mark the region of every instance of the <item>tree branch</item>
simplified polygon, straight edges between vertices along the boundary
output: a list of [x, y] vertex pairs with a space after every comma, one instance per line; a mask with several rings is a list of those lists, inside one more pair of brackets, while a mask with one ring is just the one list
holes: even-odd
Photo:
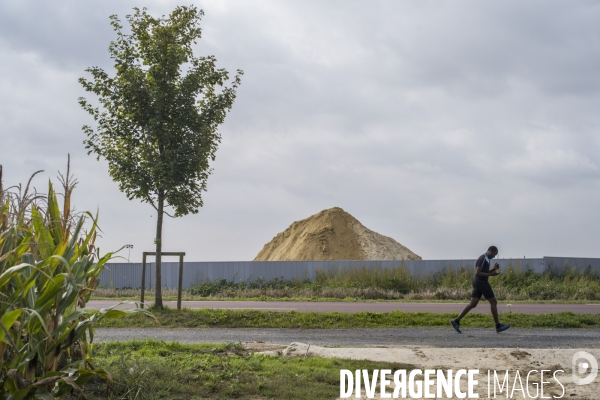
[[[158, 212], [158, 209], [151, 198], [148, 196], [147, 195], [146, 199], [153, 208]], [[171, 218], [175, 218], [176, 217], [163, 210], [163, 214], [165, 214]]]

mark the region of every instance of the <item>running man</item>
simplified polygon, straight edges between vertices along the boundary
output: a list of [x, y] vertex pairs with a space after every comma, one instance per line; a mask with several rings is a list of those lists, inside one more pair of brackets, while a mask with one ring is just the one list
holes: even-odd
[[460, 329], [460, 320], [471, 310], [476, 307], [480, 300], [482, 295], [489, 301], [492, 314], [494, 318], [496, 326], [496, 332], [499, 333], [510, 328], [510, 324], [501, 324], [498, 317], [497, 302], [495, 295], [488, 281], [488, 277], [492, 276], [496, 276], [500, 274], [499, 270], [500, 266], [496, 262], [490, 273], [490, 261], [498, 254], [498, 250], [496, 246], [490, 246], [485, 254], [481, 255], [476, 262], [476, 273], [472, 282], [474, 288], [471, 295], [471, 302], [467, 305], [456, 319], [450, 320], [450, 324], [458, 333], [462, 333]]

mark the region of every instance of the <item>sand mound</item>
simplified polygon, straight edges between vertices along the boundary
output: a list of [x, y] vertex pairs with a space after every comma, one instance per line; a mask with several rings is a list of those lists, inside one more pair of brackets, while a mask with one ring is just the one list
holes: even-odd
[[306, 219], [295, 222], [283, 232], [279, 233], [272, 241], [266, 244], [253, 261], [283, 261], [306, 260], [418, 260], [422, 258], [388, 236], [381, 235], [367, 228], [351, 215], [337, 206], [320, 212]]

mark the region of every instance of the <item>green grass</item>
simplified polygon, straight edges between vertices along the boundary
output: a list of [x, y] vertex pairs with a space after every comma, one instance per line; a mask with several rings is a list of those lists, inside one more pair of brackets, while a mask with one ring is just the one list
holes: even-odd
[[[370, 299], [352, 298], [348, 297], [339, 299], [328, 297], [324, 298], [318, 297], [313, 297], [309, 298], [303, 297], [271, 297], [267, 296], [253, 297], [210, 297], [194, 296], [183, 294], [182, 301], [254, 301], [271, 302], [275, 301], [282, 302], [351, 302], [370, 303], [456, 303], [457, 300], [468, 302], [470, 295], [470, 291], [466, 298], [456, 299], [410, 299], [406, 298], [400, 299]], [[600, 304], [600, 300], [596, 300], [580, 299], [576, 300], [570, 299], [559, 299], [537, 300], [528, 299], [518, 300], [509, 300], [513, 304]], [[91, 300], [104, 300], [127, 301], [140, 302], [139, 290], [137, 295], [94, 296]], [[165, 296], [163, 293], [163, 301], [177, 301], [177, 295], [171, 295]], [[154, 300], [154, 294], [149, 295], [147, 292], [146, 299], [153, 303]]]
[[[447, 327], [450, 319], [456, 317], [456, 313], [403, 312], [399, 311], [385, 313], [369, 312], [346, 313], [332, 312], [265, 311], [253, 310], [200, 309], [194, 310], [189, 309], [177, 310], [167, 308], [161, 311], [154, 311], [158, 324], [150, 318], [137, 315], [112, 320], [106, 319], [97, 324], [98, 327], [145, 327], [190, 328], [215, 327], [222, 328], [305, 328], [322, 329], [345, 328], [380, 328], [403, 327]], [[580, 328], [600, 326], [600, 314], [578, 314], [570, 312], [534, 315], [519, 313], [501, 313], [502, 322], [511, 324], [515, 327], [526, 328]], [[472, 313], [460, 322], [466, 327], [493, 327], [493, 317], [488, 313]]]
[[84, 387], [84, 393], [88, 399], [260, 399], [331, 399], [339, 397], [340, 369], [356, 370], [361, 369], [412, 369], [411, 365], [358, 360], [273, 356], [250, 354], [239, 344], [208, 344], [188, 345], [155, 341], [134, 341], [96, 344], [92, 354], [94, 366], [106, 368], [117, 382], [107, 387], [103, 382], [91, 382]]

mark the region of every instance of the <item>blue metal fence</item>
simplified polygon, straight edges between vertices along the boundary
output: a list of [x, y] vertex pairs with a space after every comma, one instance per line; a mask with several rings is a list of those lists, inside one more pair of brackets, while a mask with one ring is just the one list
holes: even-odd
[[[326, 270], [358, 267], [381, 268], [397, 268], [403, 266], [416, 277], [435, 273], [446, 269], [473, 268], [475, 260], [443, 260], [375, 261], [371, 260], [363, 261], [340, 260], [332, 261], [297, 261], [219, 262], [184, 262], [183, 275], [183, 288], [188, 288], [198, 283], [220, 279], [236, 282], [247, 281], [254, 281], [260, 278], [267, 280], [278, 278], [287, 280], [296, 279], [314, 279], [318, 269]], [[551, 257], [515, 259], [505, 259], [493, 260], [501, 265], [501, 271], [510, 264], [541, 273], [549, 269], [560, 270], [566, 266], [575, 267], [579, 270], [588, 268], [600, 273], [600, 258]], [[117, 289], [130, 288], [139, 288], [141, 284], [142, 263], [109, 263], [100, 276], [100, 285]], [[164, 288], [176, 288], [178, 280], [178, 262], [162, 262], [162, 283]], [[146, 287], [152, 289], [155, 285], [155, 263], [148, 263], [146, 274]]]

